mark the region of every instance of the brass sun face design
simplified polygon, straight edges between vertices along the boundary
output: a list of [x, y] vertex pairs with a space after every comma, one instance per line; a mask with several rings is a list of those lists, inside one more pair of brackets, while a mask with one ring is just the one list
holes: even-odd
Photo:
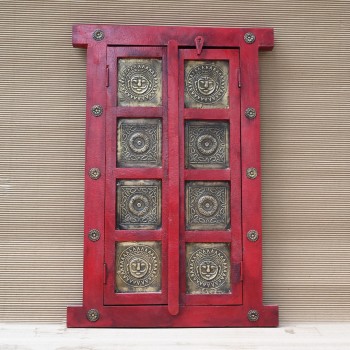
[[162, 100], [162, 61], [159, 59], [126, 59], [118, 59], [118, 106], [141, 107], [154, 107], [161, 106]]
[[185, 61], [185, 107], [190, 108], [228, 108], [228, 61], [219, 61], [209, 60], [207, 61]]
[[187, 272], [187, 294], [217, 294], [230, 293], [230, 253], [229, 244], [225, 243], [187, 243], [186, 248]]
[[161, 290], [161, 242], [118, 242], [116, 246], [116, 293], [130, 293], [134, 292], [138, 293], [157, 292]]

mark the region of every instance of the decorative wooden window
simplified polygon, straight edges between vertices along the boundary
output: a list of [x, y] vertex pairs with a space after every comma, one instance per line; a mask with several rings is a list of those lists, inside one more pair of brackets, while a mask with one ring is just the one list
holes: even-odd
[[87, 48], [87, 99], [84, 276], [83, 307], [68, 307], [68, 327], [189, 327], [274, 326], [278, 325], [278, 306], [263, 306], [262, 298], [261, 186], [260, 173], [258, 49], [273, 49], [273, 29], [263, 28], [239, 29], [225, 28], [153, 27], [97, 25], [75, 25], [73, 29], [73, 46]]

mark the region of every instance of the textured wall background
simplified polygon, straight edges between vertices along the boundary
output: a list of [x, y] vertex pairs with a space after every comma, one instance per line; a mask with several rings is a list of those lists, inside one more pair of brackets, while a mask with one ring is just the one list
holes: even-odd
[[265, 302], [280, 304], [281, 322], [300, 321], [350, 321], [350, 110], [350, 1], [241, 1], [173, 0], [65, 1], [15, 1], [0, 1], [0, 99], [1, 103], [0, 156], [0, 321], [65, 322], [65, 305], [81, 304], [82, 290], [83, 193], [85, 100], [85, 50], [71, 48], [71, 25], [75, 23], [90, 23], [213, 26], [266, 26], [275, 28], [275, 50], [261, 54], [262, 148], [263, 169], [264, 281]]

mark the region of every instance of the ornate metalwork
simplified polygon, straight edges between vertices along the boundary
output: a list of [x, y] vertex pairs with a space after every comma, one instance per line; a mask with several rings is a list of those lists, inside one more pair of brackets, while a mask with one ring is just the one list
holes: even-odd
[[186, 168], [197, 168], [220, 169], [229, 167], [229, 130], [228, 123], [224, 122], [211, 122], [191, 121], [186, 123], [185, 136], [186, 143], [185, 150]]
[[96, 41], [100, 41], [103, 40], [105, 36], [104, 32], [100, 29], [98, 29], [94, 31], [92, 37], [93, 35], [93, 39]]
[[248, 33], [245, 33], [244, 38], [245, 42], [249, 44], [251, 44], [255, 42], [256, 38], [254, 34], [250, 32], [246, 32]]
[[122, 229], [158, 229], [161, 225], [161, 182], [157, 180], [120, 180], [117, 184], [117, 228]]
[[159, 59], [118, 59], [118, 105], [123, 106], [161, 106], [162, 100], [162, 61]]
[[94, 322], [98, 321], [98, 320], [100, 316], [99, 311], [96, 309], [90, 309], [89, 311], [88, 309], [87, 315], [87, 319], [92, 322]]
[[250, 167], [252, 168], [248, 168], [246, 171], [246, 176], [250, 179], [255, 179], [257, 177], [258, 173], [256, 168]]
[[228, 243], [186, 243], [186, 257], [187, 265], [186, 269], [187, 281], [187, 294], [219, 294], [230, 293], [230, 249]]
[[228, 108], [228, 61], [208, 61], [185, 61], [185, 107], [192, 108]]
[[225, 182], [207, 182], [194, 181], [186, 183], [186, 230], [222, 230], [229, 229], [230, 223], [229, 184]]
[[162, 125], [160, 119], [120, 119], [118, 125], [118, 167], [160, 167], [162, 164]]
[[97, 168], [91, 168], [89, 171], [89, 177], [94, 180], [96, 180], [100, 178], [101, 174], [100, 170]]
[[136, 293], [157, 292], [161, 291], [161, 242], [118, 242], [116, 248], [116, 293]]
[[255, 118], [257, 114], [255, 109], [250, 107], [245, 110], [245, 114], [246, 118], [250, 119], [254, 119]]
[[247, 239], [252, 242], [256, 242], [258, 240], [259, 236], [258, 232], [255, 230], [249, 230], [247, 233]]
[[88, 234], [88, 236], [90, 240], [90, 241], [95, 242], [99, 240], [100, 238], [100, 234], [99, 230], [95, 229], [91, 229]]
[[103, 111], [103, 107], [100, 105], [94, 105], [91, 109], [92, 114], [96, 117], [98, 117], [102, 115]]
[[259, 317], [260, 316], [258, 311], [253, 309], [254, 310], [249, 310], [247, 316], [249, 321], [254, 322], [258, 321]]

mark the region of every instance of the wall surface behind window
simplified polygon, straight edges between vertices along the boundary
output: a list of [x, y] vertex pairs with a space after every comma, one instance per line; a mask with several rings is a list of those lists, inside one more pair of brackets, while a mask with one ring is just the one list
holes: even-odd
[[71, 24], [78, 23], [209, 26], [266, 26], [275, 28], [275, 51], [261, 53], [261, 93], [264, 255], [264, 302], [280, 304], [280, 321], [350, 321], [350, 36], [350, 1], [217, 1], [196, 0], [164, 1], [121, 0], [116, 1], [0, 1], [0, 99], [1, 103], [0, 160], [0, 321], [65, 322], [66, 305], [80, 305], [82, 296], [83, 202], [86, 51], [71, 48]]

